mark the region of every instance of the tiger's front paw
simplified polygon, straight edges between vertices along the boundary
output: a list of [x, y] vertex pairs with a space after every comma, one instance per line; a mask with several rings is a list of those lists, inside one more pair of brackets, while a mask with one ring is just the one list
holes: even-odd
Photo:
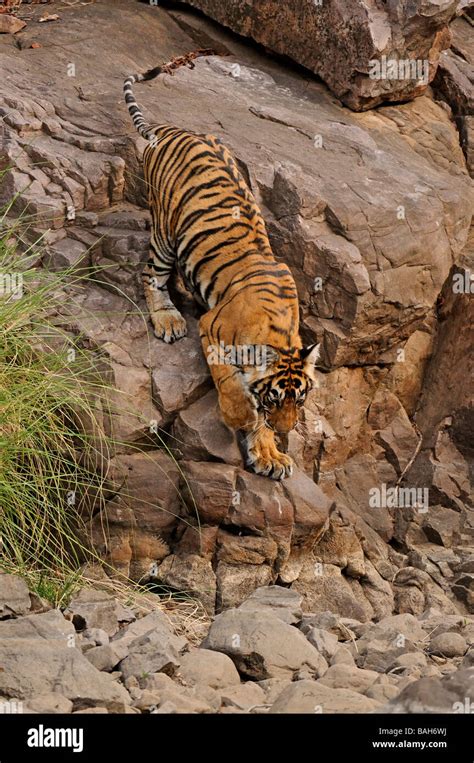
[[260, 454], [257, 452], [249, 452], [247, 463], [248, 467], [257, 474], [277, 480], [281, 480], [291, 476], [293, 471], [293, 461], [289, 456], [276, 450], [271, 456]]
[[187, 335], [187, 330], [186, 321], [176, 308], [164, 309], [155, 311], [151, 316], [151, 318], [154, 329], [155, 336], [167, 343], [171, 343]]

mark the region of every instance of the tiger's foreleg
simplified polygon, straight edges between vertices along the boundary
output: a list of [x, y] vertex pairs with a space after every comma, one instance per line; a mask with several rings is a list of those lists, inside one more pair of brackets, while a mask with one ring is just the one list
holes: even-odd
[[219, 349], [210, 337], [208, 331], [213, 315], [212, 310], [200, 319], [200, 332], [203, 349], [218, 393], [219, 404], [223, 419], [229, 428], [241, 432], [245, 439], [245, 465], [257, 474], [279, 480], [292, 475], [292, 459], [285, 454], [280, 452], [275, 444], [274, 433], [265, 426], [263, 416], [258, 413], [257, 406], [246, 391], [240, 370], [234, 366], [219, 361]]
[[142, 277], [145, 297], [156, 337], [170, 343], [185, 336], [187, 332], [186, 322], [184, 318], [171, 301], [167, 287], [167, 283], [172, 269], [165, 273], [161, 272], [158, 274], [149, 262], [143, 270]]
[[258, 416], [255, 403], [245, 391], [240, 370], [234, 366], [226, 363], [219, 357], [219, 349], [209, 335], [208, 331], [213, 315], [212, 310], [200, 318], [200, 334], [204, 354], [208, 363], [213, 380], [218, 393], [219, 405], [224, 420], [228, 427], [235, 430], [241, 430], [245, 433], [252, 431], [258, 423]]

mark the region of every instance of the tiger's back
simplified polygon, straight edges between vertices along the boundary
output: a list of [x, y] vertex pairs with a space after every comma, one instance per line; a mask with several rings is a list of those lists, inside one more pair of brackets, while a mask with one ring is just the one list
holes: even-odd
[[155, 272], [160, 272], [160, 256], [175, 259], [187, 285], [206, 307], [212, 308], [227, 294], [230, 285], [240, 276], [267, 271], [268, 279], [289, 274], [287, 266], [277, 266], [268, 239], [265, 224], [258, 206], [230, 151], [213, 135], [200, 136], [175, 128], [164, 131], [157, 127], [156, 142], [151, 141], [144, 151], [144, 171], [152, 217], [152, 251], [156, 249]]

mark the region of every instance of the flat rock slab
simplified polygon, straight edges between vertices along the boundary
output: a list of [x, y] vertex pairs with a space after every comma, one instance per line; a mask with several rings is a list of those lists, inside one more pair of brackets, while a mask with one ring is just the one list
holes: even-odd
[[342, 713], [371, 713], [381, 707], [380, 703], [349, 689], [332, 689], [318, 682], [307, 680], [301, 680], [293, 683], [284, 689], [268, 711], [273, 714], [288, 713], [309, 713], [313, 714]]
[[10, 14], [6, 14], [1, 16], [0, 17], [0, 34], [14, 34], [20, 31], [26, 26], [26, 22], [23, 21]]
[[289, 625], [294, 625], [301, 621], [302, 617], [302, 611], [301, 607], [303, 597], [297, 592], [281, 586], [274, 585], [258, 588], [239, 606], [240, 611], [263, 613], [267, 611], [274, 615]]
[[74, 646], [75, 643], [76, 633], [73, 623], [66, 619], [58, 609], [53, 609], [47, 612], [29, 615], [0, 622], [0, 639], [19, 638], [55, 640], [62, 642], [63, 646]]

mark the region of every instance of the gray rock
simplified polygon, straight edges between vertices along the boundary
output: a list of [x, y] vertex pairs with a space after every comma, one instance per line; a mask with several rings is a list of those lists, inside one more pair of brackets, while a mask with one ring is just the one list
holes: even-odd
[[82, 632], [81, 634], [83, 649], [85, 645], [92, 646], [102, 646], [108, 644], [110, 640], [109, 636], [105, 630], [98, 628], [90, 628]]
[[379, 702], [364, 696], [357, 692], [346, 689], [333, 689], [323, 685], [320, 681], [310, 681], [306, 680], [293, 683], [284, 690], [270, 708], [268, 713], [290, 713], [294, 714], [309, 713], [313, 714], [325, 713], [369, 713], [375, 711], [381, 706]]
[[331, 661], [338, 649], [338, 641], [337, 636], [319, 628], [312, 628], [306, 635], [307, 639], [328, 662]]
[[31, 606], [30, 613], [43, 613], [48, 611], [54, 608], [51, 602], [44, 598], [40, 596], [35, 592], [30, 591], [29, 593]]
[[[125, 455], [118, 455], [111, 459], [107, 476], [117, 484], [123, 486], [120, 498], [121, 516], [125, 517], [125, 509], [131, 510], [133, 519], [127, 522], [135, 532], [137, 527], [152, 535], [167, 537], [176, 525], [180, 509], [180, 493], [179, 489], [180, 473], [175, 462], [163, 449], [144, 453], [138, 452]], [[123, 374], [130, 375], [130, 367], [123, 367]], [[130, 541], [132, 547], [136, 546], [131, 532]], [[146, 421], [157, 419], [150, 415]], [[150, 376], [146, 376], [147, 386]], [[122, 518], [122, 525], [126, 524]]]
[[0, 619], [19, 616], [27, 613], [30, 609], [31, 603], [27, 585], [23, 579], [18, 576], [3, 572], [0, 572]]
[[135, 617], [132, 611], [122, 605], [110, 595], [103, 591], [90, 588], [83, 588], [71, 601], [65, 611], [65, 615], [69, 617], [78, 631], [94, 628], [99, 628], [105, 631], [110, 637], [119, 631], [120, 623], [133, 621]]
[[342, 664], [338, 664], [329, 667], [323, 677], [319, 679], [318, 684], [320, 683], [330, 688], [337, 689], [349, 689], [358, 693], [365, 694], [368, 688], [378, 680], [379, 676], [377, 672], [369, 670], [362, 670], [354, 666]]
[[346, 647], [340, 646], [335, 652], [333, 657], [330, 662], [331, 665], [338, 665], [342, 664], [355, 666], [354, 658], [350, 651]]
[[268, 611], [289, 625], [297, 624], [302, 619], [302, 611], [301, 607], [303, 597], [297, 592], [281, 586], [274, 585], [258, 588], [240, 605], [239, 609], [248, 612], [260, 612], [263, 614]]
[[193, 403], [206, 392], [210, 384], [209, 368], [201, 351], [198, 339], [199, 330], [195, 322], [187, 320], [188, 335], [180, 341], [170, 345], [159, 343], [153, 348], [150, 363], [152, 370], [152, 382], [153, 398], [163, 416], [166, 423], [178, 412]]
[[464, 602], [469, 613], [474, 613], [474, 574], [470, 573], [466, 573], [457, 578], [452, 588], [453, 592], [457, 598]]
[[195, 460], [222, 460], [229, 464], [241, 465], [242, 459], [234, 433], [226, 427], [220, 416], [216, 390], [211, 390], [179, 414], [173, 425], [173, 435], [180, 444], [180, 450], [184, 458]]
[[304, 597], [304, 607], [312, 612], [324, 612], [331, 610], [335, 613], [345, 617], [350, 617], [357, 620], [370, 620], [373, 615], [373, 610], [368, 600], [364, 595], [360, 583], [356, 580], [351, 580], [343, 575], [341, 569], [336, 565], [326, 563], [317, 567], [312, 557], [307, 557], [297, 578], [292, 585], [292, 589], [302, 593]]
[[406, 653], [413, 652], [417, 650], [416, 646], [409, 640], [399, 637], [399, 640], [384, 640], [376, 639], [369, 641], [361, 641], [357, 642], [360, 652], [356, 658], [356, 663], [359, 667], [384, 673], [390, 669], [397, 657]]
[[129, 654], [118, 664], [118, 668], [122, 673], [125, 679], [133, 675], [137, 677], [162, 671], [172, 674], [180, 664], [181, 654], [187, 646], [187, 641], [182, 637], [175, 635], [165, 618], [152, 617], [150, 616], [158, 614], [154, 612], [147, 616], [154, 624], [151, 630], [148, 630], [132, 639], [132, 633], [128, 633], [123, 637], [114, 641], [109, 645], [128, 648]]
[[65, 714], [71, 713], [73, 708], [73, 702], [60, 694], [51, 691], [50, 693], [42, 694], [28, 699], [28, 709], [35, 713], [48, 714], [54, 714], [58, 713]]
[[122, 645], [130, 646], [133, 641], [155, 630], [159, 632], [172, 630], [172, 626], [170, 621], [161, 610], [157, 609], [143, 617], [139, 618], [134, 622], [119, 632], [112, 640], [113, 643], [118, 642]]
[[369, 627], [364, 634], [364, 640], [369, 639], [375, 639], [380, 640], [384, 639], [394, 641], [402, 637], [413, 642], [422, 641], [426, 636], [425, 632], [416, 618], [410, 614], [399, 614], [384, 618], [377, 623]]
[[223, 707], [233, 706], [248, 712], [256, 706], [260, 706], [268, 704], [263, 688], [254, 682], [250, 681], [245, 683], [228, 687], [220, 691]]
[[157, 691], [145, 689], [140, 691], [133, 703], [133, 706], [142, 712], [148, 712], [146, 713], [154, 712], [158, 708], [161, 701], [161, 694]]
[[75, 646], [78, 639], [75, 629], [72, 623], [66, 619], [58, 609], [52, 609], [47, 612], [24, 616], [18, 619], [6, 620], [0, 623], [0, 639], [6, 639], [10, 638], [45, 639], [49, 641], [55, 640], [60, 642], [65, 646]]
[[474, 668], [474, 649], [469, 649], [469, 650], [465, 655], [462, 661], [461, 666], [463, 668]]
[[350, 618], [340, 616], [329, 611], [325, 611], [318, 614], [304, 614], [301, 623], [300, 628], [305, 635], [313, 628], [318, 628], [336, 635], [340, 641], [345, 641], [361, 637], [366, 631], [369, 625]]
[[176, 705], [171, 701], [165, 701], [161, 706], [151, 712], [154, 714], [167, 714], [165, 715], [174, 714], [178, 714], [178, 710]]
[[420, 652], [410, 652], [397, 656], [388, 670], [394, 671], [393, 670], [398, 668], [401, 670], [396, 670], [397, 674], [401, 674], [404, 669], [409, 669], [418, 668], [422, 669], [426, 667], [427, 663], [427, 659], [424, 653]]
[[269, 564], [228, 564], [219, 560], [216, 570], [217, 595], [216, 600], [216, 612], [240, 606], [254, 589], [270, 585], [275, 580], [275, 573]]
[[458, 633], [446, 632], [435, 636], [430, 640], [429, 649], [433, 654], [450, 658], [463, 656], [467, 649], [467, 644], [465, 639]]
[[118, 641], [114, 642], [93, 647], [85, 652], [86, 658], [97, 670], [111, 672], [116, 668], [118, 664], [128, 656], [129, 650], [129, 646]]
[[154, 578], [163, 584], [194, 597], [200, 601], [209, 614], [214, 614], [216, 599], [216, 575], [212, 567], [211, 561], [197, 554], [189, 554], [183, 555], [169, 554], [157, 568], [154, 574]]
[[384, 704], [388, 701], [392, 700], [400, 694], [400, 690], [397, 686], [390, 684], [383, 685], [377, 684], [372, 684], [365, 693], [366, 697], [373, 699], [379, 703]]
[[113, 712], [122, 712], [131, 701], [127, 691], [105, 674], [98, 671], [93, 667], [77, 648], [58, 645], [57, 640], [49, 641], [38, 638], [8, 638], [0, 640], [0, 663], [4, 669], [0, 673], [0, 694], [9, 698], [29, 699], [46, 693], [57, 692], [71, 701], [76, 709], [101, 704]]
[[454, 615], [442, 614], [431, 612], [426, 612], [424, 616], [419, 621], [420, 625], [422, 626], [428, 636], [432, 638], [446, 632], [453, 632], [460, 633], [466, 625], [466, 618], [461, 615]]
[[274, 703], [283, 690], [292, 683], [290, 679], [272, 678], [273, 679], [268, 679], [258, 682], [258, 685], [265, 691], [265, 702], [270, 705]]
[[383, 707], [383, 712], [390, 713], [470, 713], [474, 699], [474, 668], [460, 670], [442, 678], [422, 678], [417, 681], [409, 683], [402, 691], [399, 696]]
[[246, 612], [239, 609], [230, 609], [216, 617], [202, 646], [206, 648], [223, 652], [231, 657], [237, 669], [242, 676], [256, 680], [262, 680], [267, 678], [292, 676], [301, 669], [307, 669], [316, 677], [322, 675], [327, 667], [327, 663], [316, 650], [297, 629], [285, 623], [274, 615], [267, 613]]
[[[148, 689], [156, 695], [159, 701], [156, 710], [149, 710], [153, 713], [173, 712], [174, 713], [208, 713], [215, 712], [216, 708], [215, 698], [216, 694], [213, 690], [208, 687], [197, 686], [193, 687], [184, 687], [173, 682], [170, 677], [160, 672], [145, 679], [146, 689]], [[219, 698], [216, 705], [220, 704]]]
[[195, 649], [188, 652], [182, 656], [179, 669], [179, 676], [187, 685], [203, 684], [211, 687], [214, 689], [220, 689], [239, 684], [240, 686], [240, 677], [231, 659], [226, 655], [220, 652], [203, 649]]

